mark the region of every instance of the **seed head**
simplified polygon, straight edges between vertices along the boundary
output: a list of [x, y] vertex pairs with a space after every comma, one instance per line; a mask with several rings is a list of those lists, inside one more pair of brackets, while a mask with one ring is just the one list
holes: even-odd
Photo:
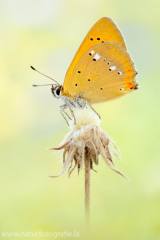
[[86, 156], [90, 158], [90, 169], [95, 171], [92, 165], [98, 165], [98, 161], [99, 155], [101, 155], [108, 167], [122, 176], [128, 179], [123, 173], [116, 169], [113, 160], [113, 154], [120, 160], [119, 155], [115, 152], [119, 151], [112, 140], [105, 131], [100, 128], [100, 122], [101, 122], [99, 118], [93, 111], [86, 108], [86, 109], [79, 110], [75, 113], [76, 121], [76, 125], [73, 118], [70, 122], [70, 126], [71, 130], [66, 136], [60, 145], [56, 148], [50, 148], [49, 150], [63, 150], [63, 165], [61, 170], [59, 174], [55, 176], [48, 176], [51, 177], [59, 177], [68, 167], [68, 174], [69, 178], [76, 166], [79, 174], [80, 169], [82, 169]]

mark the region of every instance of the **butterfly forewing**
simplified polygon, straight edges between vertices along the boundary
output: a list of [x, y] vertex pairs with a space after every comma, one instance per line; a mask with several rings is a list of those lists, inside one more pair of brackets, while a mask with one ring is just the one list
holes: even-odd
[[64, 87], [66, 90], [69, 80], [70, 82], [70, 77], [75, 67], [85, 52], [92, 47], [98, 44], [105, 42], [113, 42], [117, 43], [123, 48], [127, 50], [127, 48], [123, 37], [121, 33], [116, 24], [115, 24], [111, 18], [107, 17], [103, 17], [97, 22], [95, 24], [90, 30], [87, 34], [85, 38], [79, 48], [67, 72], [64, 83]]
[[130, 56], [128, 52], [118, 44], [111, 42], [99, 44], [89, 49], [82, 57], [74, 69], [70, 77], [68, 84], [64, 89], [63, 94], [67, 93], [68, 97], [74, 98], [75, 97], [79, 97], [85, 99], [91, 103], [95, 103], [108, 101], [114, 99], [123, 95], [133, 90], [138, 85], [135, 79], [136, 71], [134, 65]]

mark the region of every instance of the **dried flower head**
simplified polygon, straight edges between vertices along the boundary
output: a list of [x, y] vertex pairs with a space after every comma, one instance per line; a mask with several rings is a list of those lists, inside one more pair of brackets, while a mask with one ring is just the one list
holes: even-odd
[[59, 174], [55, 176], [48, 176], [51, 177], [59, 177], [68, 167], [68, 171], [69, 177], [74, 170], [77, 166], [78, 174], [84, 163], [86, 155], [90, 160], [90, 169], [95, 171], [93, 168], [93, 164], [98, 165], [98, 159], [99, 155], [101, 155], [109, 168], [110, 168], [124, 177], [128, 179], [123, 173], [116, 169], [113, 160], [113, 154], [120, 160], [116, 152], [119, 151], [112, 140], [107, 134], [106, 132], [102, 130], [99, 126], [101, 121], [97, 115], [93, 111], [86, 108], [86, 109], [79, 110], [75, 111], [76, 123], [75, 125], [73, 118], [70, 122], [70, 126], [71, 130], [66, 136], [63, 141], [58, 148], [50, 148], [50, 150], [63, 150], [63, 166]]

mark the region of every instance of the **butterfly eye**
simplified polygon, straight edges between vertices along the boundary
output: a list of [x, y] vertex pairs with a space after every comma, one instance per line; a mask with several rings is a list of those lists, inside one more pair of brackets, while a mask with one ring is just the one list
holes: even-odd
[[59, 95], [60, 95], [61, 89], [62, 88], [57, 88], [56, 90], [56, 94]]
[[58, 98], [62, 95], [61, 94], [62, 88], [60, 86], [56, 87], [56, 89], [54, 91], [54, 96]]
[[97, 40], [100, 40], [100, 38], [97, 38]]

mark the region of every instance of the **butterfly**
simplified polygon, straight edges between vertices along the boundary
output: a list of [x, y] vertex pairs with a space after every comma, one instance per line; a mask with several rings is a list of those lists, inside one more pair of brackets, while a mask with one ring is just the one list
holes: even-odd
[[[54, 97], [63, 99], [64, 104], [60, 107], [62, 115], [66, 120], [65, 115], [69, 117], [65, 110], [68, 106], [74, 117], [73, 108], [83, 108], [88, 105], [99, 115], [94, 109], [91, 104], [109, 101], [115, 99], [135, 90], [138, 89], [138, 84], [136, 81], [137, 72], [135, 68], [134, 63], [129, 53], [124, 39], [118, 27], [110, 17], [104, 17], [97, 21], [87, 34], [73, 59], [65, 77], [64, 84], [60, 85], [58, 82], [51, 78], [57, 84], [49, 84], [52, 85], [51, 91]], [[31, 66], [32, 69], [40, 73], [40, 72]], [[37, 84], [32, 86], [38, 86]]]

